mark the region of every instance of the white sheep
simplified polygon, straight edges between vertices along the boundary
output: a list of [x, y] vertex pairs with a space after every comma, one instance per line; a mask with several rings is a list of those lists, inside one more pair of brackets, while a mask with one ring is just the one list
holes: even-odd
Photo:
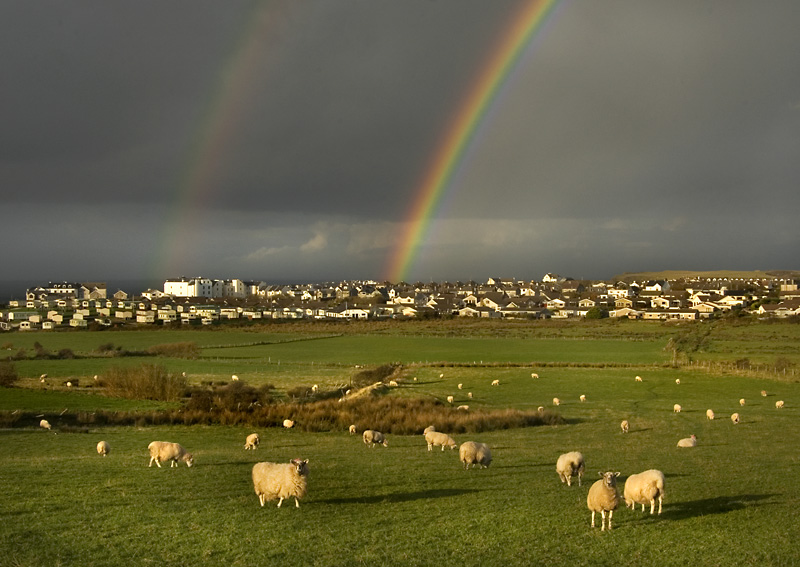
[[623, 420], [620, 425], [621, 425], [622, 434], [623, 433], [628, 433], [629, 431], [629, 424], [628, 420]]
[[643, 513], [645, 510], [645, 504], [650, 503], [650, 515], [654, 514], [655, 508], [655, 501], [658, 500], [658, 514], [662, 514], [662, 504], [665, 493], [665, 475], [660, 471], [655, 469], [651, 469], [641, 473], [630, 475], [625, 483], [624, 492], [624, 499], [627, 507], [635, 510], [635, 504], [641, 504]]
[[47, 373], [44, 373], [40, 375], [40, 380], [43, 380], [47, 378], [48, 377]]
[[579, 486], [581, 486], [583, 476], [585, 469], [585, 460], [581, 452], [573, 451], [559, 455], [556, 465], [556, 470], [562, 482], [571, 487], [571, 479], [574, 475], [578, 477]]
[[586, 396], [581, 394], [579, 398], [580, 402], [585, 402], [586, 400]]
[[461, 462], [464, 463], [464, 468], [467, 469], [475, 465], [479, 465], [483, 468], [487, 468], [492, 463], [492, 457], [490, 447], [483, 443], [469, 441], [462, 444], [459, 449], [459, 457]]
[[440, 379], [444, 378], [444, 374], [442, 373], [440, 373], [439, 377]]
[[454, 396], [450, 395], [448, 395], [446, 399], [448, 403], [452, 404], [454, 401]]
[[782, 409], [784, 406], [784, 401], [782, 400], [778, 400], [780, 401], [776, 401], [775, 405], [776, 409]]
[[681, 382], [679, 378], [675, 380], [675, 383], [678, 385], [680, 385]]
[[714, 420], [715, 416], [714, 412], [712, 409], [708, 409], [706, 412], [706, 416], [708, 420]]
[[444, 433], [434, 431], [430, 431], [424, 434], [428, 449], [431, 452], [434, 446], [441, 446], [443, 452], [446, 447], [452, 450], [456, 448], [457, 445], [453, 438]]
[[463, 383], [459, 383], [457, 386], [457, 387], [459, 390], [463, 389]]
[[680, 413], [682, 410], [682, 408], [680, 404], [674, 404], [673, 409], [674, 412], [676, 413]]
[[150, 468], [154, 461], [160, 469], [162, 461], [171, 461], [171, 467], [177, 467], [179, 461], [185, 462], [189, 468], [193, 466], [193, 455], [187, 452], [180, 444], [169, 442], [153, 441], [147, 446], [151, 457], [149, 465]]
[[469, 399], [473, 399], [473, 393], [468, 391], [467, 396]]
[[538, 377], [540, 376], [536, 373], [531, 373], [531, 378], [536, 379], [540, 378]]
[[552, 400], [553, 405], [558, 406], [560, 405], [560, 399], [556, 397]]
[[356, 434], [357, 433], [357, 429], [354, 423], [349, 426], [349, 434], [352, 435]]
[[293, 459], [288, 463], [260, 462], [255, 464], [252, 470], [252, 476], [255, 492], [262, 507], [268, 501], [278, 499], [278, 508], [285, 498], [294, 497], [297, 509], [299, 506], [299, 501], [307, 494], [308, 460]]
[[636, 382], [641, 382], [643, 381], [641, 377], [642, 376], [636, 376], [635, 379]]
[[244, 446], [244, 450], [256, 450], [260, 442], [260, 438], [258, 433], [252, 433], [246, 437], [246, 442]]
[[70, 388], [74, 385], [72, 383], [71, 381], [67, 381], [66, 384], [67, 387]]
[[746, 401], [745, 400], [744, 398], [741, 398], [739, 401], [740, 406], [745, 406]]
[[680, 440], [677, 445], [679, 447], [695, 447], [697, 444], [697, 437], [693, 434], [688, 438], [684, 438]]
[[235, 374], [231, 376], [232, 381], [238, 381], [239, 379], [238, 375], [235, 375]]
[[468, 411], [469, 409], [469, 405], [460, 405], [455, 409], [463, 411]]
[[103, 455], [104, 457], [110, 453], [111, 451], [111, 446], [105, 441], [100, 441], [97, 445], [97, 454], [99, 455]]
[[601, 531], [606, 530], [606, 512], [608, 512], [608, 530], [612, 530], [612, 520], [613, 512], [618, 506], [619, 500], [619, 496], [616, 485], [616, 480], [620, 472], [607, 471], [598, 473], [602, 478], [594, 483], [590, 488], [587, 498], [587, 505], [592, 514], [591, 527], [595, 528], [595, 512], [601, 512]]
[[731, 420], [734, 425], [738, 424], [740, 421], [740, 414], [738, 413], [733, 413], [731, 416]]
[[319, 388], [318, 384], [314, 384], [311, 389], [312, 391], [312, 392], [316, 393], [317, 392]]
[[492, 381], [491, 386], [499, 386], [500, 383], [498, 379], [496, 379]]
[[544, 411], [544, 407], [542, 406], [538, 406], [537, 410], [540, 414], [541, 413]]
[[766, 390], [762, 390], [761, 392], [761, 396], [764, 397], [768, 396], [767, 395], [767, 391]]
[[388, 385], [391, 387], [398, 387], [398, 385], [397, 381], [393, 380], [391, 380]]
[[41, 428], [43, 428], [49, 430], [51, 429], [51, 425], [46, 419], [42, 419], [39, 424]]
[[364, 431], [362, 435], [363, 441], [366, 444], [372, 449], [376, 444], [381, 444], [385, 447], [388, 447], [388, 442], [385, 437], [383, 433], [375, 430], [368, 430], [370, 429]]
[[289, 429], [289, 428], [293, 428], [295, 424], [295, 421], [289, 419], [285, 419], [283, 422], [283, 427]]

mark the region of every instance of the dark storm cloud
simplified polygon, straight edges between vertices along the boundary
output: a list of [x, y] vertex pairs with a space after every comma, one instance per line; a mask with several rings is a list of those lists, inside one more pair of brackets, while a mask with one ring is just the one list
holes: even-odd
[[[168, 235], [169, 208], [195, 159], [216, 161], [205, 207], [186, 216], [197, 221], [181, 228], [195, 248], [175, 262], [174, 270], [220, 277], [295, 278], [381, 277], [417, 188], [454, 115], [521, 3], [454, 0], [339, 2], [120, 2], [51, 4], [6, 1], [0, 8], [0, 112], [0, 183], [3, 189], [3, 241], [17, 243], [0, 253], [10, 277], [66, 278], [135, 276], [149, 269]], [[459, 168], [415, 268], [418, 278], [482, 279], [489, 274], [539, 278], [546, 270], [603, 278], [625, 270], [672, 268], [790, 268], [800, 239], [793, 216], [800, 206], [800, 75], [796, 71], [800, 6], [797, 2], [565, 0], [553, 10], [479, 128]], [[219, 128], [222, 144], [202, 146]]]

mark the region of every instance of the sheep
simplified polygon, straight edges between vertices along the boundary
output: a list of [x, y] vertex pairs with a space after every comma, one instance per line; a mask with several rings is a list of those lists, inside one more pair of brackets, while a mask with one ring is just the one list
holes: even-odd
[[283, 422], [283, 427], [288, 429], [294, 427], [295, 423], [294, 421], [289, 419], [285, 419]]
[[731, 416], [731, 420], [734, 425], [738, 424], [740, 421], [740, 417], [739, 413], [733, 413]]
[[715, 416], [714, 412], [712, 409], [708, 409], [706, 412], [706, 416], [708, 420], [714, 420]]
[[456, 443], [453, 438], [446, 434], [434, 431], [430, 431], [424, 434], [428, 449], [431, 452], [434, 446], [441, 446], [443, 451], [447, 447], [452, 450], [456, 448]]
[[459, 449], [459, 456], [460, 460], [464, 465], [465, 470], [475, 465], [479, 465], [483, 468], [487, 468], [492, 463], [492, 457], [490, 447], [483, 443], [469, 441], [462, 444]]
[[531, 373], [531, 378], [536, 379], [540, 378], [538, 377], [540, 376], [536, 373]]
[[69, 388], [71, 388], [73, 385], [71, 381], [67, 381], [66, 383], [66, 387]]
[[741, 398], [739, 401], [740, 406], [745, 406], [746, 401], [745, 400], [744, 398]]
[[354, 423], [349, 426], [349, 434], [352, 435], [356, 434], [357, 433], [357, 429]]
[[552, 405], [558, 406], [560, 405], [560, 401], [559, 398], [555, 397], [552, 402], [554, 404]]
[[473, 393], [468, 391], [467, 396], [469, 399], [473, 399]]
[[469, 405], [460, 405], [455, 409], [463, 411], [468, 411], [469, 409]]
[[244, 450], [256, 450], [260, 442], [260, 438], [258, 433], [252, 433], [246, 437], [246, 442], [244, 446]]
[[444, 374], [442, 373], [440, 373], [439, 378], [442, 379], [444, 378]]
[[629, 431], [629, 424], [628, 420], [623, 420], [621, 423], [621, 427], [622, 433], [628, 433]]
[[463, 383], [459, 383], [457, 386], [457, 387], [459, 390], [463, 389]]
[[499, 386], [500, 383], [498, 379], [496, 379], [491, 382], [491, 386]]
[[259, 462], [254, 465], [252, 471], [252, 477], [255, 492], [262, 507], [268, 501], [278, 499], [278, 508], [285, 498], [294, 497], [297, 509], [300, 501], [307, 493], [307, 478], [309, 473], [308, 460], [293, 459], [288, 463]]
[[643, 381], [641, 377], [642, 376], [636, 376], [635, 379], [636, 382], [641, 382]]
[[680, 413], [682, 410], [682, 408], [680, 404], [674, 404], [673, 408], [673, 412], [676, 413]]
[[51, 429], [51, 425], [46, 419], [42, 419], [39, 424], [41, 428], [43, 428], [49, 430]]
[[693, 434], [688, 438], [684, 438], [678, 441], [677, 447], [695, 447], [697, 443], [697, 437]]
[[613, 512], [617, 507], [620, 500], [616, 485], [616, 480], [620, 472], [607, 471], [598, 473], [602, 478], [594, 483], [590, 488], [587, 498], [587, 505], [592, 514], [591, 528], [595, 528], [595, 512], [601, 512], [601, 531], [605, 530], [606, 511], [608, 514], [608, 530], [612, 530], [612, 520]]
[[231, 376], [232, 381], [238, 381], [239, 379], [239, 377], [235, 374]]
[[761, 392], [761, 396], [766, 398], [767, 394], [766, 390], [762, 390]]
[[391, 387], [398, 387], [398, 383], [394, 380], [391, 380], [388, 385]]
[[556, 464], [556, 470], [562, 482], [571, 487], [571, 479], [574, 475], [578, 477], [579, 487], [582, 483], [582, 478], [585, 468], [585, 461], [582, 453], [575, 451], [560, 455]]
[[43, 380], [47, 378], [48, 377], [47, 373], [44, 373], [40, 375], [40, 380]]
[[154, 461], [160, 469], [161, 467], [161, 461], [171, 461], [170, 467], [177, 467], [179, 461], [185, 462], [189, 468], [193, 466], [193, 455], [187, 452], [180, 444], [169, 442], [153, 441], [147, 446], [151, 457], [149, 465], [150, 468]]
[[642, 504], [642, 512], [644, 512], [646, 503], [650, 503], [650, 515], [654, 514], [655, 508], [655, 501], [658, 500], [658, 514], [662, 514], [662, 504], [665, 493], [664, 489], [665, 483], [665, 475], [660, 471], [655, 469], [651, 469], [641, 473], [630, 475], [625, 483], [624, 492], [624, 498], [626, 506], [634, 511], [636, 504]]
[[680, 385], [681, 382], [679, 378], [675, 380], [675, 383], [678, 385]]
[[780, 401], [776, 401], [775, 405], [776, 409], [782, 409], [784, 406], [784, 401], [782, 400], [778, 400]]
[[385, 447], [388, 447], [388, 442], [385, 438], [384, 434], [378, 431], [369, 429], [364, 431], [362, 435], [363, 441], [366, 444], [371, 448], [374, 448], [375, 444], [381, 444]]
[[579, 398], [580, 402], [585, 402], [586, 400], [586, 396], [582, 394]]
[[311, 389], [313, 393], [315, 393], [317, 392], [319, 388], [318, 384], [314, 384]]
[[540, 414], [541, 413], [544, 411], [544, 407], [542, 406], [538, 406], [537, 410]]
[[423, 431], [423, 435], [428, 434], [426, 433], [431, 432], [435, 431], [435, 429], [434, 425], [428, 425]]
[[448, 395], [446, 399], [448, 403], [452, 404], [454, 401], [454, 396], [450, 395]]
[[102, 440], [102, 441], [98, 442], [96, 447], [97, 453], [103, 456], [103, 457], [107, 456], [110, 452], [110, 447], [108, 443], [106, 441]]

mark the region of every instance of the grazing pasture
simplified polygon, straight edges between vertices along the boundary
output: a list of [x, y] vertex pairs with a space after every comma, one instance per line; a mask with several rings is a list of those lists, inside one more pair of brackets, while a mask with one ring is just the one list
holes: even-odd
[[[359, 343], [374, 363], [423, 361], [401, 367], [387, 396], [447, 398], [476, 409], [555, 409], [567, 424], [452, 435], [458, 444], [471, 440], [489, 443], [494, 458], [490, 468], [464, 471], [455, 451], [428, 451], [423, 435], [388, 435], [389, 447], [370, 449], [345, 430], [314, 433], [294, 429], [215, 426], [99, 427], [73, 433], [54, 420], [52, 431], [32, 427], [0, 430], [0, 509], [6, 522], [0, 533], [0, 565], [125, 565], [138, 564], [233, 565], [276, 564], [331, 565], [700, 565], [741, 564], [792, 565], [800, 562], [800, 550], [795, 543], [800, 517], [800, 498], [794, 481], [800, 466], [800, 383], [664, 366], [669, 328], [660, 336], [634, 341], [603, 339], [525, 339], [533, 343], [518, 362], [539, 361], [539, 366], [516, 365], [497, 338], [398, 337], [407, 354], [381, 343], [397, 336], [352, 336], [279, 344], [282, 362], [264, 362], [263, 345], [233, 345], [220, 350], [202, 348], [199, 360], [159, 359], [159, 363], [189, 364], [190, 373], [228, 381], [233, 371], [249, 384], [272, 382], [279, 388], [319, 383], [321, 388], [351, 378]], [[615, 512], [612, 532], [592, 531], [585, 496], [598, 471], [618, 470], [620, 494], [627, 476], [654, 467], [666, 473], [664, 508], [661, 516], [620, 508]], [[158, 411], [170, 404], [103, 397], [95, 387], [72, 392], [37, 389], [41, 363], [53, 364], [56, 375], [70, 375], [55, 365], [82, 362], [90, 376], [92, 358], [69, 361], [25, 361], [25, 388], [0, 389], [0, 410], [54, 411], [60, 408]], [[308, 494], [297, 510], [292, 501], [260, 507], [250, 479], [251, 466], [258, 461], [286, 462], [297, 457], [309, 460]], [[178, 442], [195, 456], [193, 468], [148, 468], [147, 444], [154, 440]], [[582, 487], [562, 485], [554, 467], [559, 454], [576, 449], [584, 454], [587, 468]], [[729, 419], [706, 420], [705, 411], [711, 406], [722, 417], [739, 411], [742, 422], [734, 426]], [[244, 451], [245, 436], [257, 431], [262, 439], [257, 451]], [[693, 433], [698, 447], [680, 450], [675, 443]], [[101, 458], [94, 447], [103, 438], [114, 450]], [[222, 352], [258, 351], [257, 355], [222, 358]], [[623, 418], [631, 423], [627, 435], [619, 430]], [[344, 359], [335, 358], [335, 343], [342, 347]], [[553, 396], [562, 399], [559, 408], [549, 407]], [[681, 414], [671, 412], [674, 402], [683, 405]], [[786, 400], [783, 410], [775, 410], [775, 400]]]

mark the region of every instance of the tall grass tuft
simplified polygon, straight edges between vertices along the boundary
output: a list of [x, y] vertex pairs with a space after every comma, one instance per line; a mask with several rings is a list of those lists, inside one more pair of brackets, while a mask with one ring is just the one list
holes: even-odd
[[158, 356], [188, 359], [195, 359], [200, 355], [200, 350], [195, 342], [178, 342], [176, 343], [169, 343], [153, 345], [147, 349], [148, 354]]
[[0, 361], [0, 386], [5, 387], [12, 387], [18, 378], [14, 364], [10, 361], [6, 360], [4, 361]]
[[180, 401], [188, 388], [186, 378], [178, 374], [169, 374], [163, 366], [149, 364], [145, 364], [138, 367], [111, 367], [104, 375], [104, 384], [109, 395], [133, 399], [142, 399], [166, 401]]

